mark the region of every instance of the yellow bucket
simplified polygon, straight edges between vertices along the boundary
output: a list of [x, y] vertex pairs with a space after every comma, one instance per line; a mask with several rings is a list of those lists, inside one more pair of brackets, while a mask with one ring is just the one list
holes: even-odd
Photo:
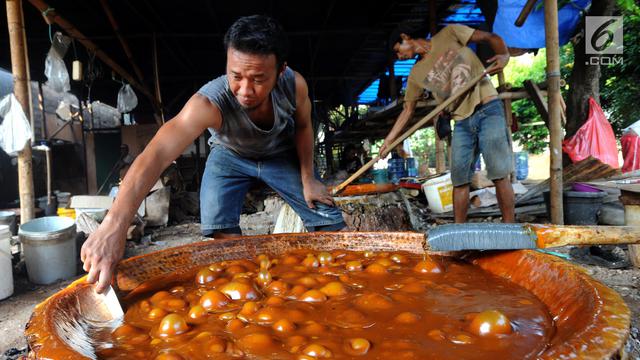
[[63, 208], [58, 208], [57, 211], [57, 215], [59, 216], [68, 217], [74, 219], [76, 218], [76, 213], [75, 209]]

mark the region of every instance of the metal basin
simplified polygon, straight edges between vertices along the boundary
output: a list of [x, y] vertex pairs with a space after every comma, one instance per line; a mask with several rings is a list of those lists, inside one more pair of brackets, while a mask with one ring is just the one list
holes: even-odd
[[[544, 359], [574, 358], [579, 359], [613, 359], [624, 358], [623, 347], [629, 334], [630, 311], [617, 293], [590, 277], [580, 268], [552, 256], [529, 250], [455, 254], [487, 271], [524, 287], [543, 302], [554, 320], [556, 329], [547, 349], [539, 358]], [[418, 233], [345, 233], [267, 234], [226, 240], [213, 240], [164, 250], [124, 260], [118, 265], [117, 284], [120, 295], [126, 295], [141, 284], [158, 276], [178, 273], [192, 267], [205, 265], [215, 261], [250, 257], [262, 253], [278, 255], [291, 249], [306, 248], [321, 250], [338, 249], [384, 251], [402, 250], [422, 254], [426, 236]], [[25, 331], [31, 351], [30, 358], [49, 359], [81, 359], [94, 358], [86, 329], [96, 322], [110, 321], [108, 311], [97, 303], [92, 287], [84, 283], [84, 277], [37, 306]]]

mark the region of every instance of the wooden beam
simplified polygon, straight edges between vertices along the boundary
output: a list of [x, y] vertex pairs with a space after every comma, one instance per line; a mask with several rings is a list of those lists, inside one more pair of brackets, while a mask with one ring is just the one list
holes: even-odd
[[560, 75], [559, 41], [558, 24], [558, 7], [557, 0], [544, 0], [545, 28], [545, 42], [546, 48], [548, 95], [548, 104], [550, 131], [550, 153], [551, 157], [550, 166], [550, 204], [551, 222], [555, 224], [563, 224], [563, 186], [562, 159], [562, 146], [563, 130], [561, 126], [561, 108]]
[[548, 105], [546, 100], [544, 98], [540, 89], [537, 84], [530, 80], [526, 80], [523, 82], [524, 88], [525, 88], [538, 112], [548, 128], [550, 128], [549, 121]]
[[141, 70], [136, 63], [130, 48], [126, 40], [122, 35], [120, 31], [119, 25], [112, 12], [108, 4], [107, 0], [99, 0], [107, 17], [113, 29], [115, 34], [119, 41], [130, 64], [134, 70], [139, 81], [143, 84], [144, 82], [144, 78]]
[[533, 9], [534, 5], [536, 4], [538, 0], [528, 0], [523, 7], [518, 17], [515, 22], [516, 27], [521, 27], [524, 23], [529, 15]]
[[[26, 45], [24, 33], [24, 26], [21, 0], [7, 0], [6, 5], [11, 57], [12, 71], [14, 82], [14, 93], [25, 114], [29, 114], [29, 92], [28, 88], [30, 85], [27, 80]], [[24, 149], [18, 153], [18, 173], [20, 204], [20, 219], [22, 225], [34, 218], [35, 211], [34, 206], [34, 189], [32, 171], [32, 153], [31, 142], [26, 142]]]
[[157, 42], [155, 36], [153, 39], [153, 70], [154, 76], [155, 92], [156, 100], [158, 104], [159, 108], [159, 112], [161, 123], [164, 124], [165, 122], [164, 112], [162, 103], [162, 99], [160, 85], [159, 72], [158, 63]]
[[27, 0], [41, 12], [44, 13], [48, 10], [47, 15], [47, 19], [61, 27], [65, 32], [76, 39], [91, 52], [108, 66], [115, 72], [148, 98], [156, 111], [159, 111], [159, 106], [152, 92], [145, 86], [139, 82], [95, 44], [94, 42], [90, 40], [81, 32], [65, 19], [54, 11], [50, 10], [50, 6], [42, 0]]
[[[509, 128], [512, 124], [513, 120], [512, 116], [512, 112], [511, 99], [508, 98], [503, 100], [504, 101], [505, 109], [505, 117], [507, 121], [507, 125]], [[501, 91], [507, 91], [511, 89], [511, 85], [507, 83], [506, 83], [504, 74], [503, 70], [498, 73], [499, 87]]]

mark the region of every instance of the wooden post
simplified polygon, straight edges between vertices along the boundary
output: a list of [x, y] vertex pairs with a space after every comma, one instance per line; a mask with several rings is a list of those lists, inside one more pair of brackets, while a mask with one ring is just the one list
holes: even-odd
[[[621, 193], [620, 200], [624, 207], [625, 225], [634, 226], [640, 226], [640, 194], [633, 192], [622, 190]], [[636, 268], [640, 268], [640, 245], [628, 245], [629, 258], [632, 265]]]
[[[505, 115], [507, 131], [509, 139], [509, 143], [511, 147], [513, 147], [512, 140], [512, 133], [511, 129], [513, 121], [512, 110], [512, 104], [511, 99], [505, 99], [503, 100], [505, 111]], [[498, 74], [498, 78], [500, 91], [507, 91], [511, 89], [511, 85], [507, 83], [505, 79], [504, 72], [501, 70]], [[516, 157], [512, 158], [513, 164], [512, 163], [511, 182], [516, 182], [517, 181], [516, 177], [515, 158]]]
[[[438, 174], [442, 173], [446, 171], [445, 150], [445, 145], [444, 141], [440, 139], [434, 126], [434, 131], [436, 140], [435, 144], [436, 150], [436, 173]], [[429, 0], [429, 17], [430, 33], [432, 38], [437, 32], [437, 0]]]
[[557, 0], [544, 0], [545, 28], [546, 49], [548, 96], [548, 107], [550, 131], [550, 153], [551, 157], [550, 166], [550, 207], [551, 222], [555, 224], [563, 224], [563, 187], [562, 166], [562, 146], [563, 130], [561, 124], [561, 104], [560, 81], [559, 39], [558, 30], [558, 11]]
[[[28, 84], [26, 73], [26, 47], [22, 9], [22, 4], [21, 0], [7, 0], [6, 5], [11, 54], [12, 72], [14, 80], [14, 94], [21, 105], [25, 114], [29, 114], [29, 101]], [[24, 148], [18, 155], [18, 172], [20, 203], [21, 216], [20, 219], [22, 224], [29, 221], [34, 218], [34, 189], [32, 173], [32, 154], [31, 143], [28, 141]]]

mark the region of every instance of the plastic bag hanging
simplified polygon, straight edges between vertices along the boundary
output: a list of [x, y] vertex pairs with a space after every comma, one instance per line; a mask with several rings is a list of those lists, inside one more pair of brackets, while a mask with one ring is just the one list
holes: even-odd
[[70, 42], [70, 38], [61, 34], [60, 32], [56, 32], [53, 38], [52, 45], [46, 57], [44, 74], [48, 78], [47, 85], [56, 91], [61, 92], [68, 92], [70, 89], [70, 85], [69, 74], [63, 59], [66, 52], [67, 52]]
[[138, 104], [138, 100], [136, 95], [134, 91], [129, 84], [124, 84], [120, 89], [118, 93], [117, 100], [117, 108], [119, 112], [123, 114], [131, 112]]
[[594, 157], [616, 169], [619, 168], [617, 142], [613, 130], [602, 109], [594, 99], [590, 96], [589, 101], [589, 112], [588, 119], [578, 130], [572, 137], [563, 141], [563, 151], [567, 153], [571, 160], [575, 163], [584, 159], [590, 156]]
[[10, 155], [15, 155], [23, 149], [32, 136], [30, 124], [20, 104], [13, 93], [11, 93], [3, 98], [0, 102], [0, 116], [3, 120], [0, 126], [0, 147]]

